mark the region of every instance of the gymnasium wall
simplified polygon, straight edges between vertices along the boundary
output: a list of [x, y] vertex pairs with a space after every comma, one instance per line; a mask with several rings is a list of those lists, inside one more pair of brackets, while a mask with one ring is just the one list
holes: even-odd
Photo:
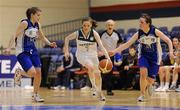
[[108, 19], [113, 19], [117, 21], [117, 28], [123, 28], [126, 30], [129, 28], [135, 27], [138, 28], [138, 19], [141, 13], [147, 13], [151, 15], [153, 22], [154, 25], [158, 27], [165, 26], [167, 26], [170, 31], [172, 27], [178, 25], [180, 25], [180, 1], [178, 0], [115, 0], [112, 2], [108, 0], [99, 1], [97, 0], [92, 0], [91, 4], [90, 13], [91, 17], [97, 20], [99, 25], [98, 29], [102, 29], [104, 26], [104, 21], [106, 21]]
[[168, 1], [173, 1], [171, 0], [91, 0], [91, 7], [95, 7], [110, 6], [120, 4], [131, 4], [144, 3], [153, 2]]
[[7, 42], [12, 35], [13, 35], [18, 24], [21, 20], [22, 19], [26, 17], [25, 14], [27, 8], [34, 6], [40, 7], [41, 8], [43, 12], [41, 18], [41, 24], [44, 25], [52, 24], [75, 19], [80, 18], [86, 16], [88, 16], [89, 12], [88, 11], [88, 0], [0, 0], [0, 45], [7, 46]]

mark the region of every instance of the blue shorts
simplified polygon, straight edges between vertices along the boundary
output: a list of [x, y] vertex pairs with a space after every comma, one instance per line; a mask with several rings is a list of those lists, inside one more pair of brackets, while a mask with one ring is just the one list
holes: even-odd
[[141, 56], [138, 60], [138, 66], [141, 67], [146, 67], [148, 71], [148, 77], [150, 77], [154, 79], [155, 79], [157, 74], [158, 74], [159, 69], [159, 65], [157, 65], [157, 62], [152, 60], [150, 60], [147, 58], [143, 56]]
[[39, 55], [37, 52], [33, 52], [33, 54], [31, 54], [28, 52], [24, 52], [20, 53], [17, 57], [17, 59], [20, 64], [26, 73], [31, 67], [35, 66], [33, 67], [37, 68], [41, 68], [41, 63]]

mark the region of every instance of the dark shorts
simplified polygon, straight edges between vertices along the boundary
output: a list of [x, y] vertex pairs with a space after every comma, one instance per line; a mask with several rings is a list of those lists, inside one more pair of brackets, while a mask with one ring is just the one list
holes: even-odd
[[150, 60], [143, 56], [141, 56], [138, 60], [138, 65], [139, 67], [143, 67], [147, 68], [148, 72], [148, 77], [150, 77], [154, 79], [155, 79], [157, 74], [158, 74], [159, 68], [159, 64], [158, 66], [156, 61], [154, 61]]

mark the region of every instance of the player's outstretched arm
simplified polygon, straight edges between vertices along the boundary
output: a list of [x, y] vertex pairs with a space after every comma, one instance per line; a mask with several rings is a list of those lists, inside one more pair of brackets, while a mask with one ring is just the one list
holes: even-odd
[[111, 59], [110, 58], [107, 51], [106, 50], [103, 45], [100, 38], [99, 34], [95, 31], [93, 31], [94, 33], [95, 38], [101, 50], [104, 54], [107, 59]]
[[120, 44], [119, 47], [118, 47], [112, 51], [111, 52], [110, 54], [114, 55], [116, 53], [120, 53], [124, 50], [130, 47], [138, 38], [138, 32], [136, 32], [129, 40], [129, 41], [123, 44]]

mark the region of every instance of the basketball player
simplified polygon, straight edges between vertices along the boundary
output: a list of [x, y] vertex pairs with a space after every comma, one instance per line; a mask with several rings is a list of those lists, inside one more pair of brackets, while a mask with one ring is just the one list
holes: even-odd
[[96, 26], [96, 22], [95, 22], [90, 18], [86, 18], [82, 20], [82, 27], [80, 30], [76, 31], [65, 38], [65, 56], [68, 60], [69, 56], [69, 51], [68, 49], [69, 41], [73, 39], [76, 39], [77, 43], [77, 48], [76, 55], [78, 62], [88, 69], [88, 72], [89, 76], [92, 86], [92, 87], [96, 89], [97, 95], [100, 99], [101, 101], [105, 101], [105, 98], [103, 94], [101, 88], [102, 90], [102, 81], [99, 68], [98, 67], [99, 63], [97, 51], [97, 44], [100, 46], [107, 59], [110, 59], [107, 52], [103, 46], [99, 35], [99, 34], [92, 28]]
[[[102, 33], [100, 37], [101, 37], [101, 40], [103, 45], [108, 52], [109, 52], [115, 49], [119, 44], [120, 43], [122, 42], [122, 38], [121, 37], [117, 31], [115, 31], [115, 21], [111, 19], [110, 19], [106, 21], [106, 30]], [[113, 81], [112, 83], [113, 79], [112, 81], [113, 73], [112, 75], [113, 70], [111, 70], [108, 74], [104, 74], [103, 77], [105, 81], [104, 83], [105, 83], [107, 91], [107, 95], [114, 95], [113, 91], [112, 93]], [[100, 60], [104, 58], [104, 56], [100, 50], [99, 52]], [[114, 62], [114, 56], [112, 56], [111, 59], [112, 62]]]
[[110, 54], [114, 54], [118, 52], [121, 52], [126, 49], [131, 45], [137, 40], [139, 40], [139, 47], [138, 60], [138, 64], [140, 68], [140, 96], [136, 99], [139, 101], [144, 101], [144, 100], [146, 89], [148, 89], [149, 96], [150, 95], [152, 95], [153, 89], [152, 85], [158, 72], [162, 54], [162, 51], [160, 43], [160, 38], [168, 44], [170, 57], [172, 58], [174, 57], [173, 53], [173, 49], [171, 40], [164, 34], [153, 26], [152, 25], [151, 17], [147, 14], [142, 14], [139, 20], [139, 24], [140, 28], [130, 39], [129, 41], [124, 44], [120, 45], [117, 49], [113, 50]]
[[28, 8], [26, 12], [27, 19], [23, 19], [16, 30], [15, 34], [11, 39], [8, 47], [5, 51], [6, 53], [10, 53], [10, 50], [14, 43], [15, 42], [16, 51], [17, 59], [20, 64], [24, 70], [25, 71], [23, 71], [19, 69], [16, 70], [14, 79], [15, 83], [15, 84], [20, 85], [21, 78], [22, 76], [33, 77], [34, 79], [33, 85], [34, 87], [34, 93], [33, 95], [34, 101], [38, 102], [42, 102], [45, 100], [41, 98], [39, 94], [38, 94], [41, 81], [41, 64], [37, 49], [35, 46], [35, 42], [38, 37], [40, 39], [48, 45], [52, 47], [56, 47], [56, 43], [55, 42], [51, 43], [44, 35], [42, 31], [41, 26], [39, 22], [41, 14], [41, 10], [37, 7], [30, 7], [32, 8]]

